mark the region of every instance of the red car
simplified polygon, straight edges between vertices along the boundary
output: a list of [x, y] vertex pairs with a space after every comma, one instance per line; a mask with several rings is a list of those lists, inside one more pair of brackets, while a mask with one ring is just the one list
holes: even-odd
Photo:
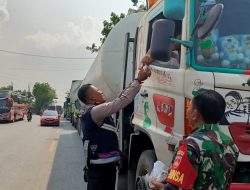
[[57, 111], [51, 110], [45, 110], [41, 116], [40, 121], [41, 126], [49, 126], [47, 125], [59, 126], [60, 124], [60, 116], [59, 116]]

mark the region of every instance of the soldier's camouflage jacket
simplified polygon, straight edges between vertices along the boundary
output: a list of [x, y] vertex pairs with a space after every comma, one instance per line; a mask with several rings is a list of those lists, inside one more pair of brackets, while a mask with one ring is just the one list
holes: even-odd
[[[228, 188], [232, 179], [232, 176], [236, 166], [238, 155], [238, 149], [233, 142], [231, 138], [219, 130], [219, 126], [216, 124], [207, 125], [202, 125], [202, 126], [185, 139], [185, 143], [187, 143], [188, 151], [188, 157], [189, 161], [193, 166], [197, 172], [198, 175], [194, 183], [193, 188], [195, 190], [223, 190]], [[180, 189], [168, 183], [163, 189]], [[175, 159], [174, 156], [173, 163]]]

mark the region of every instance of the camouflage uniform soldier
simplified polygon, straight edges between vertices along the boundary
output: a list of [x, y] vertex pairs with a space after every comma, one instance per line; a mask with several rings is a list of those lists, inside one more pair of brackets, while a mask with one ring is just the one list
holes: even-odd
[[190, 190], [188, 189], [203, 190], [221, 190], [228, 189], [231, 182], [233, 173], [235, 169], [238, 156], [238, 149], [234, 144], [231, 138], [222, 132], [217, 124], [224, 114], [225, 106], [225, 102], [222, 96], [213, 90], [203, 90], [196, 95], [191, 102], [191, 105], [188, 111], [188, 118], [195, 131], [188, 137], [185, 140], [181, 141], [170, 168], [165, 184], [154, 181], [152, 182], [155, 186], [154, 190], [174, 190], [183, 189]]

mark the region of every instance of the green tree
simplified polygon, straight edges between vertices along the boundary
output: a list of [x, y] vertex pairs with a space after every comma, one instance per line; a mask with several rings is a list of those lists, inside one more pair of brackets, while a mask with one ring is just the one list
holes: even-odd
[[27, 103], [28, 100], [26, 94], [26, 90], [21, 91], [23, 90], [16, 90], [12, 92], [12, 97], [14, 101], [14, 102], [21, 103]]
[[31, 104], [33, 99], [33, 97], [32, 93], [25, 90], [16, 90], [12, 92], [12, 97], [15, 102], [22, 103], [26, 103]]
[[0, 87], [0, 90], [8, 90], [12, 91], [13, 90], [13, 86], [11, 85], [6, 86]]
[[91, 51], [91, 53], [98, 52], [98, 51], [100, 47], [97, 47], [95, 43], [91, 43], [93, 44], [91, 46], [87, 46], [86, 49]]
[[28, 92], [25, 90], [17, 90], [13, 91], [13, 86], [11, 85], [6, 86], [0, 87], [0, 90], [7, 90], [12, 92], [11, 95], [12, 99], [13, 97], [14, 102], [21, 103], [28, 103], [28, 104], [32, 103], [33, 97], [31, 93], [32, 92]]
[[[105, 20], [103, 22], [103, 28], [101, 32], [101, 33], [103, 37], [100, 38], [101, 44], [103, 44], [107, 37], [110, 32], [113, 28], [121, 19], [125, 17], [125, 14], [121, 13], [122, 14], [118, 15], [113, 12], [112, 11], [110, 18], [110, 20], [109, 21]], [[87, 46], [86, 49], [91, 51], [91, 53], [97, 52], [100, 48], [101, 47], [97, 47], [95, 43], [91, 43], [93, 44], [91, 46]]]
[[42, 83], [36, 82], [33, 88], [33, 95], [35, 99], [34, 106], [35, 109], [38, 114], [42, 108], [53, 102], [53, 100], [57, 98], [55, 89], [54, 89], [47, 83]]

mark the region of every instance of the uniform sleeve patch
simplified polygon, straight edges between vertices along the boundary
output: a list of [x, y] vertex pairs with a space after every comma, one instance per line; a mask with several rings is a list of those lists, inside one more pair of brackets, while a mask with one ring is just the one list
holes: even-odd
[[169, 172], [168, 176], [166, 180], [167, 182], [182, 188], [185, 189], [192, 189], [195, 181], [197, 177], [197, 172], [190, 162], [188, 158], [187, 144], [181, 143], [179, 147], [174, 161], [169, 171]]

